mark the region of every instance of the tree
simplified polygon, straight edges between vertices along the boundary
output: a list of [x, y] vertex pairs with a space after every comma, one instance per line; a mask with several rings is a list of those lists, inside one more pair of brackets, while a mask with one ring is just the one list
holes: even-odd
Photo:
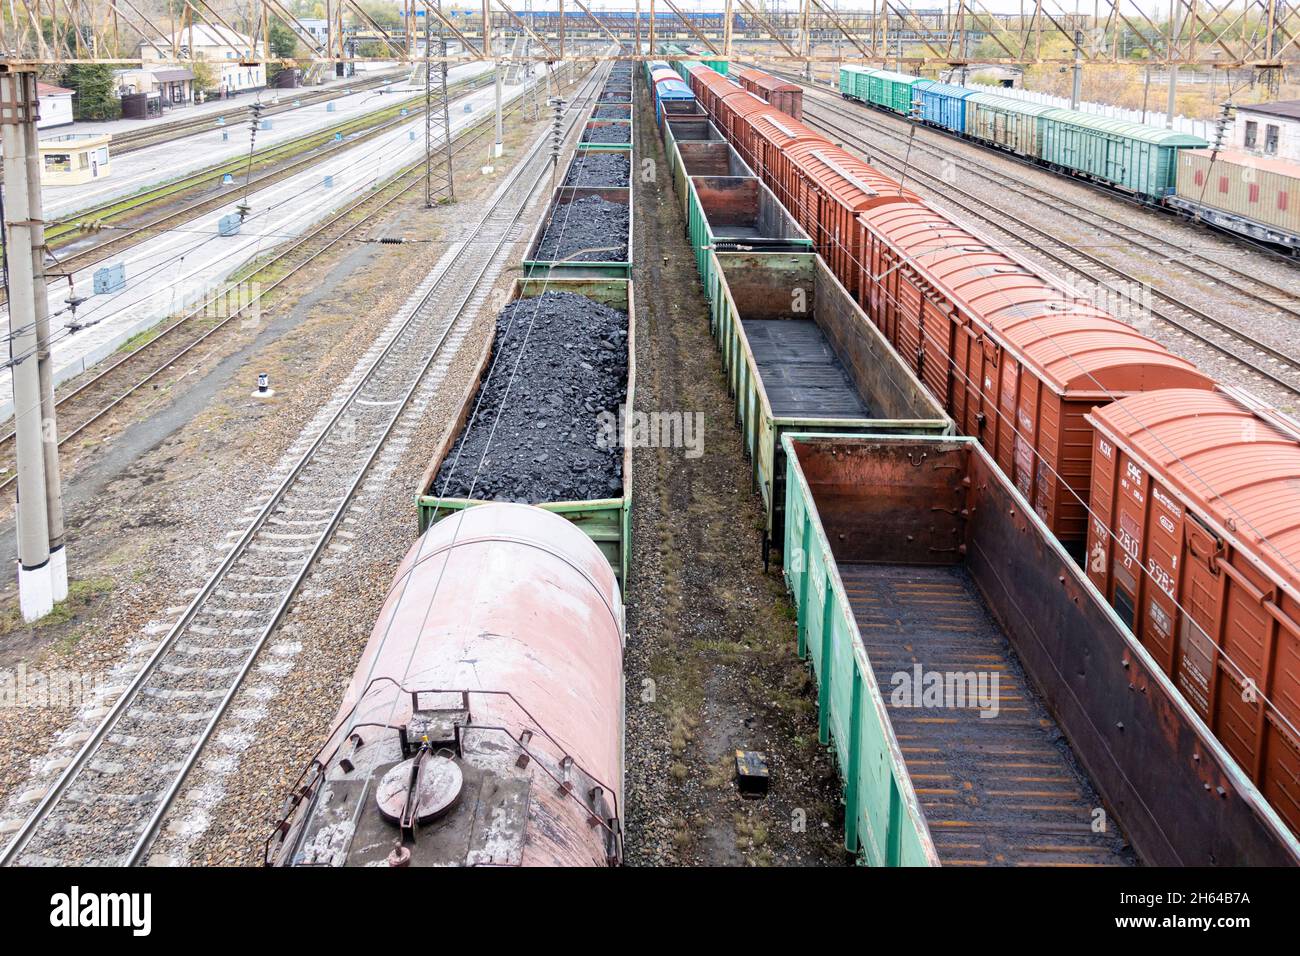
[[271, 55], [281, 59], [289, 59], [294, 56], [298, 43], [297, 35], [288, 27], [283, 24], [277, 19], [271, 19], [269, 29], [269, 43]]
[[112, 67], [107, 64], [76, 64], [68, 67], [62, 78], [62, 84], [75, 92], [75, 119], [80, 120], [110, 120], [120, 117], [121, 105], [116, 90]]

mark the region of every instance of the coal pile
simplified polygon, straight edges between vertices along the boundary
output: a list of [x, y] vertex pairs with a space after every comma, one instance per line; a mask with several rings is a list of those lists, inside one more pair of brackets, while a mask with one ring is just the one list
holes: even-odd
[[630, 179], [630, 161], [627, 153], [619, 152], [598, 152], [584, 151], [579, 153], [569, 167], [563, 185], [568, 186], [593, 187], [627, 187]]
[[628, 363], [628, 314], [573, 293], [548, 291], [538, 297], [514, 301], [498, 315], [491, 376], [477, 393], [478, 413], [450, 451], [430, 493], [448, 497], [469, 497], [472, 482], [474, 499], [530, 503], [622, 497], [622, 451], [616, 439], [619, 406], [626, 398]]
[[532, 259], [539, 261], [627, 262], [629, 254], [628, 243], [630, 208], [628, 204], [610, 202], [597, 195], [589, 195], [555, 206]]
[[619, 103], [628, 104], [631, 100], [631, 96], [630, 91], [617, 91], [605, 92], [600, 95], [597, 102], [600, 103]]
[[594, 113], [594, 118], [599, 119], [621, 119], [625, 120], [629, 118], [629, 108], [625, 105], [616, 105], [597, 106]]
[[587, 143], [618, 144], [630, 143], [631, 138], [630, 125], [625, 123], [609, 123], [602, 125], [585, 127], [581, 141]]

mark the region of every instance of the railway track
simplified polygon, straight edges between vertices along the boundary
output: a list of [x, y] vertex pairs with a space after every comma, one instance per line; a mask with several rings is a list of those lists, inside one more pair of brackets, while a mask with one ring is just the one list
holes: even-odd
[[[163, 820], [219, 722], [320, 554], [325, 550], [398, 420], [428, 376], [442, 375], [505, 264], [499, 252], [523, 237], [523, 217], [535, 192], [550, 174], [549, 130], [536, 141], [490, 201], [488, 210], [457, 244], [456, 255], [420, 285], [413, 308], [364, 371], [349, 378], [353, 383], [327, 422], [259, 507], [222, 561], [67, 764], [0, 856], [2, 864], [135, 864], [143, 862]], [[566, 139], [589, 109], [603, 69], [590, 74], [567, 115]]]
[[[211, 303], [206, 301], [168, 324], [161, 332], [55, 399], [61, 425], [59, 443], [61, 448], [123, 404], [132, 395], [164, 378], [167, 372], [245, 315], [243, 307], [209, 324], [204, 318]], [[393, 176], [387, 184], [356, 200], [305, 235], [289, 243], [243, 278], [249, 282], [264, 274], [284, 269], [271, 283], [260, 288], [258, 303], [314, 259], [348, 238], [377, 215], [424, 182], [418, 174], [424, 164], [419, 161]], [[13, 442], [15, 432], [10, 429], [0, 437], [0, 491], [4, 491], [16, 481]], [[453, 153], [458, 156], [482, 139], [491, 124], [489, 117], [455, 137]], [[507, 115], [525, 107], [522, 97], [505, 109]], [[359, 220], [348, 221], [359, 212], [365, 213]], [[166, 353], [165, 361], [156, 359]]]
[[[861, 126], [868, 126], [874, 133], [882, 127], [859, 115], [863, 110], [842, 107], [824, 94], [805, 98], [805, 121], [836, 136], [911, 185], [919, 182], [946, 203], [956, 207], [1005, 235], [1015, 247], [1046, 259], [1110, 293], [1123, 302], [1131, 302], [1144, 291], [1164, 305], [1145, 307], [1149, 314], [1245, 367], [1251, 372], [1291, 394], [1300, 395], [1300, 356], [1261, 341], [1251, 332], [1153, 284], [1145, 278], [1089, 252], [1029, 220], [1007, 212], [995, 203], [912, 164], [906, 156], [883, 148], [878, 140], [869, 141], [861, 135]], [[1135, 246], [1145, 255], [1163, 255], [1146, 245]], [[1288, 291], [1278, 289], [1278, 296], [1296, 298]], [[1026, 236], [1035, 236], [1036, 242], [1027, 241]], [[1287, 307], [1274, 306], [1283, 314]]]
[[[1186, 224], [1196, 221], [1190, 217], [1168, 210], [1160, 210], [1148, 201], [1102, 182], [1063, 172], [1056, 175], [1076, 186], [1093, 191], [1112, 201], [1123, 203], [1143, 212], [1168, 217]], [[918, 129], [965, 145], [1039, 172], [1049, 172], [1051, 168], [1009, 151], [996, 149], [943, 128], [926, 124], [917, 124]], [[1201, 226], [1218, 238], [1293, 266], [1300, 262], [1296, 255], [1238, 233], [1220, 229], [1201, 221]], [[843, 101], [828, 79], [812, 84], [804, 77], [769, 69], [769, 73], [800, 84], [809, 90]], [[1025, 186], [1057, 201], [1057, 205], [1065, 205], [1087, 212], [1094, 212], [1091, 207], [1008, 176], [1006, 182]], [[863, 107], [878, 119], [894, 119], [906, 129], [913, 125], [908, 121], [869, 107]], [[995, 170], [967, 157], [967, 162], [975, 164], [973, 168], [997, 174]], [[1110, 222], [1124, 228], [1132, 228], [1131, 224], [1106, 216]], [[882, 126], [882, 130], [897, 137], [897, 128]], [[1205, 262], [1214, 262], [1191, 251]], [[947, 151], [941, 151], [945, 157], [952, 157]], [[1176, 248], [1186, 248], [1174, 243]], [[1238, 271], [1238, 275], [1249, 276]]]
[[[368, 142], [423, 115], [423, 106], [411, 107], [407, 115], [394, 115], [362, 130], [341, 142], [328, 141], [324, 146], [309, 147], [302, 153], [303, 142], [329, 135], [329, 130], [316, 131], [298, 139], [271, 147], [253, 156], [253, 164], [273, 162], [279, 153], [287, 153], [290, 161], [272, 168], [226, 191], [200, 199], [139, 225], [115, 228], [103, 239], [90, 247], [57, 261], [58, 276], [51, 273], [52, 281], [98, 264], [151, 237], [182, 225], [230, 202], [242, 191], [269, 186], [329, 157], [332, 153]], [[118, 216], [162, 199], [151, 192], [136, 197], [137, 201], [117, 199], [80, 212], [75, 219], [55, 223], [46, 238], [59, 238], [59, 225], [64, 227], [64, 233], [81, 230], [83, 223], [95, 223], [97, 214], [111, 209]], [[219, 180], [226, 165], [202, 170], [162, 185], [171, 196]], [[482, 87], [481, 77], [456, 85], [452, 93], [470, 93]], [[7, 303], [7, 297], [0, 292], [0, 307]]]

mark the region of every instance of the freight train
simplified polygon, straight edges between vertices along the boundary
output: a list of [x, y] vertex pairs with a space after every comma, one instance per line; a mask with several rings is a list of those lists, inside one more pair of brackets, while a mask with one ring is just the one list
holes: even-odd
[[[1133, 631], [1291, 828], [1300, 831], [1300, 558], [1291, 545], [1300, 533], [1300, 427], [1243, 394], [1224, 388], [1199, 369], [917, 197], [904, 186], [701, 63], [677, 63], [711, 122], [708, 130], [665, 124], [664, 137], [679, 151], [695, 142], [724, 141], [789, 211], [834, 275], [963, 433], [976, 439], [1075, 560], [1088, 569], [1118, 616]], [[1162, 400], [1190, 411], [1161, 453], [1131, 454], [1116, 472], [1117, 451], [1156, 431]], [[1169, 142], [1142, 145], [1151, 177], [1173, 176], [1175, 159]], [[864, 96], [903, 107], [911, 99], [895, 76], [880, 76]], [[1143, 507], [1164, 499], [1170, 514], [1111, 510], [1122, 491]], [[1272, 485], [1256, 494], [1257, 461], [1268, 461]], [[1199, 577], [1194, 559], [1198, 558], [1210, 577]]]
[[1231, 150], [1214, 150], [1200, 137], [887, 71], [844, 65], [838, 74], [841, 96], [932, 126], [1060, 172], [1114, 188], [1147, 203], [1155, 204], [1269, 245], [1300, 253], [1300, 165], [1280, 160], [1254, 157]]

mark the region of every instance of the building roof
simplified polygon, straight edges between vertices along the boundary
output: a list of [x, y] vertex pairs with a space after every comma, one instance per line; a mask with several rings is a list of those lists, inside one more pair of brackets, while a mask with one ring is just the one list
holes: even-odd
[[38, 81], [37, 85], [38, 91], [38, 96], [42, 97], [47, 96], [71, 95], [75, 92], [70, 89], [41, 82]]
[[194, 80], [194, 75], [190, 70], [184, 69], [163, 69], [151, 71], [155, 78], [160, 82], [172, 82]]
[[1237, 108], [1239, 112], [1257, 113], [1291, 119], [1300, 119], [1300, 99], [1260, 104], [1242, 105]]

